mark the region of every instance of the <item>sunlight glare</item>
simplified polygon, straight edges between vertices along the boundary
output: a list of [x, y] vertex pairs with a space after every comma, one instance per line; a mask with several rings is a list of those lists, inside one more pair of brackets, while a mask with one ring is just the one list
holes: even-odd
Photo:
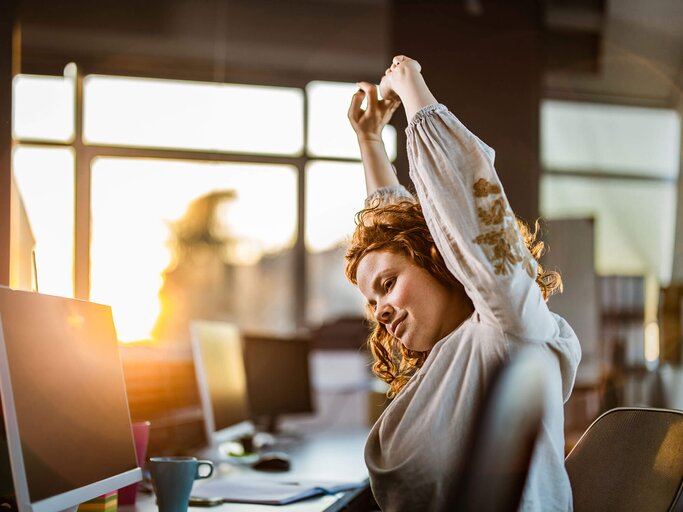
[[219, 208], [217, 212], [222, 228], [236, 240], [236, 250], [232, 255], [236, 264], [252, 264], [266, 253], [293, 247], [296, 233], [296, 169], [284, 165], [214, 163], [123, 158], [98, 158], [93, 163], [92, 178], [91, 299], [112, 305], [120, 340], [125, 341], [148, 339], [160, 313], [159, 292], [163, 284], [162, 275], [173, 261], [170, 226], [184, 215], [189, 204], [194, 200], [212, 192], [235, 191], [237, 196], [227, 211]]
[[660, 351], [659, 328], [657, 322], [652, 321], [645, 326], [644, 349], [645, 358], [648, 363], [654, 363], [659, 359]]

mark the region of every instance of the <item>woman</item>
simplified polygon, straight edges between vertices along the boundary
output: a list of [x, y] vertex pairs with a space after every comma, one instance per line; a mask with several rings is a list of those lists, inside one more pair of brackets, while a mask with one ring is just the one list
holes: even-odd
[[[417, 61], [398, 55], [380, 82], [381, 101], [374, 86], [363, 81], [352, 101], [348, 117], [358, 137], [364, 165], [368, 195], [365, 209], [358, 214], [357, 227], [347, 254], [347, 275], [365, 296], [376, 324], [369, 341], [375, 360], [373, 371], [388, 383], [393, 400], [370, 432], [365, 455], [375, 500], [384, 511], [436, 510], [442, 505], [452, 481], [453, 463], [463, 457], [475, 414], [492, 370], [516, 348], [532, 344], [545, 356], [549, 375], [545, 416], [523, 496], [521, 510], [572, 510], [571, 489], [564, 467], [563, 404], [571, 392], [580, 355], [579, 343], [569, 324], [547, 309], [545, 299], [561, 285], [557, 273], [544, 273], [535, 259], [543, 248], [525, 228], [521, 229], [510, 209], [493, 165], [494, 151], [465, 128], [429, 91]], [[410, 172], [419, 203], [398, 183], [379, 136], [401, 101], [410, 124], [406, 131]], [[366, 111], [360, 108], [364, 98], [369, 102]]]

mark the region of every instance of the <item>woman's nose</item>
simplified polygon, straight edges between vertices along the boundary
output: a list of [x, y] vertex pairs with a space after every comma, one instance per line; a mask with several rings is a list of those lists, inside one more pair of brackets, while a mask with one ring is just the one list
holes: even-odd
[[379, 323], [386, 324], [390, 322], [391, 316], [393, 312], [393, 308], [389, 304], [385, 303], [380, 303], [377, 307], [375, 311], [375, 318]]

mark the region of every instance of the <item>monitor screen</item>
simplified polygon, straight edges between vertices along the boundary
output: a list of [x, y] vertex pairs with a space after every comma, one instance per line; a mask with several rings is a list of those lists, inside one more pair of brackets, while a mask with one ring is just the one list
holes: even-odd
[[235, 426], [249, 419], [249, 408], [242, 348], [242, 340], [238, 329], [232, 324], [222, 322], [196, 321], [191, 324], [191, 335], [196, 376], [204, 415], [208, 438], [214, 442], [220, 436], [220, 432]]
[[286, 338], [244, 334], [245, 363], [250, 404], [253, 418], [273, 417], [284, 414], [313, 412], [310, 386], [309, 361], [310, 341], [305, 338]]
[[[40, 510], [36, 503], [51, 499], [49, 508], [54, 510], [68, 507], [141, 479], [141, 473], [137, 466], [123, 374], [111, 309], [107, 306], [76, 300], [0, 288], [0, 362], [2, 402], [15, 491], [20, 509], [24, 500], [29, 500], [35, 510]], [[69, 498], [67, 494], [80, 489]]]

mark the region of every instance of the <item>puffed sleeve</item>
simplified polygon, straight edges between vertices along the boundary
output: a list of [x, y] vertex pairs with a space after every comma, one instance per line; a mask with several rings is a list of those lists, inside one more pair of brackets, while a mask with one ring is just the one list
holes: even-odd
[[535, 281], [537, 264], [525, 246], [514, 215], [510, 208], [494, 166], [494, 151], [474, 136], [444, 105], [434, 104], [424, 108], [415, 115], [406, 130], [410, 174], [431, 233], [450, 271], [464, 286], [482, 320], [496, 323], [503, 332], [528, 340], [548, 340], [557, 334], [558, 326], [550, 312]]

